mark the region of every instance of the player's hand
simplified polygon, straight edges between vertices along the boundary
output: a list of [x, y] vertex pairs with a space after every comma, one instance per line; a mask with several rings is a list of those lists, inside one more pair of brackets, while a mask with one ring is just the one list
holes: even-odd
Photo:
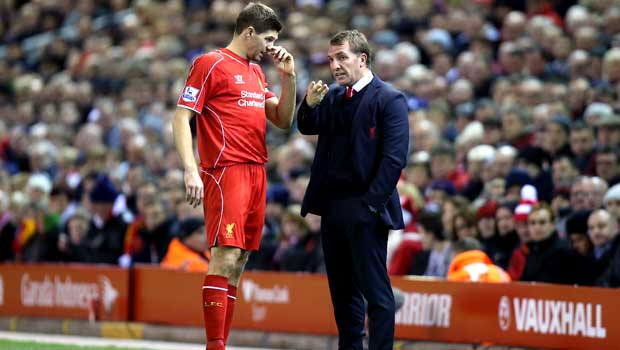
[[187, 202], [195, 208], [201, 204], [203, 199], [204, 193], [204, 187], [203, 183], [201, 179], [197, 168], [192, 168], [190, 169], [186, 169], [184, 174], [184, 178], [186, 194], [185, 198]]
[[318, 82], [312, 81], [309, 83], [306, 93], [306, 102], [308, 106], [313, 107], [319, 104], [322, 100], [329, 90], [328, 85], [319, 80]]
[[292, 55], [284, 48], [280, 46], [272, 46], [267, 49], [267, 51], [271, 56], [273, 60], [277, 70], [280, 75], [295, 76], [294, 64], [294, 60]]

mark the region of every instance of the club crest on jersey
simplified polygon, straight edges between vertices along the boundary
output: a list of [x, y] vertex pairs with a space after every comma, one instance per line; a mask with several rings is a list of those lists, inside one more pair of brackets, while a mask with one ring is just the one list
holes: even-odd
[[190, 86], [186, 86], [182, 95], [182, 100], [186, 102], [196, 102], [198, 93], [199, 93], [199, 89]]
[[245, 82], [243, 80], [243, 75], [237, 74], [239, 75], [234, 75], [235, 83], [236, 84], [245, 84]]
[[226, 227], [226, 238], [229, 239], [233, 238], [233, 232], [235, 224], [233, 223], [229, 224], [226, 224], [225, 229]]

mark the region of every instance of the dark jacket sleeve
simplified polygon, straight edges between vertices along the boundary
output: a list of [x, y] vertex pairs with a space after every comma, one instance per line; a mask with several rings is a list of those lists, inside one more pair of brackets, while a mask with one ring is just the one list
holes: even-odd
[[381, 158], [376, 175], [371, 183], [368, 191], [364, 196], [363, 201], [367, 204], [378, 210], [382, 210], [392, 193], [395, 191], [396, 185], [401, 175], [401, 170], [405, 168], [408, 148], [409, 129], [408, 122], [408, 111], [405, 96], [400, 93], [394, 92], [380, 104], [380, 110], [383, 115], [379, 118], [381, 125]]
[[596, 282], [596, 286], [607, 287], [611, 287], [615, 288], [620, 287], [620, 248], [618, 248], [615, 253], [611, 260], [609, 265], [600, 278]]
[[319, 134], [320, 130], [321, 120], [321, 106], [319, 105], [313, 108], [309, 107], [306, 101], [305, 96], [299, 107], [297, 114], [297, 125], [300, 132], [305, 135], [315, 135]]

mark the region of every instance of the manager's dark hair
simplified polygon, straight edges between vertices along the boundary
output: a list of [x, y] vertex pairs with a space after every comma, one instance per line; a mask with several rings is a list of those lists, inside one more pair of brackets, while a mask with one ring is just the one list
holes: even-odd
[[372, 65], [373, 59], [368, 41], [365, 35], [357, 30], [346, 30], [338, 33], [333, 36], [330, 40], [330, 46], [342, 45], [348, 41], [351, 51], [357, 54], [365, 54], [367, 58], [366, 62], [369, 69]]

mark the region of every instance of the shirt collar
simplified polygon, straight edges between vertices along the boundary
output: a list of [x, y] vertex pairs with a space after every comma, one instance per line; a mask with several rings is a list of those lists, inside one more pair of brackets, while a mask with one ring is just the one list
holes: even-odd
[[352, 87], [355, 92], [359, 92], [371, 82], [374, 76], [370, 70], [368, 70], [366, 74], [353, 85]]

